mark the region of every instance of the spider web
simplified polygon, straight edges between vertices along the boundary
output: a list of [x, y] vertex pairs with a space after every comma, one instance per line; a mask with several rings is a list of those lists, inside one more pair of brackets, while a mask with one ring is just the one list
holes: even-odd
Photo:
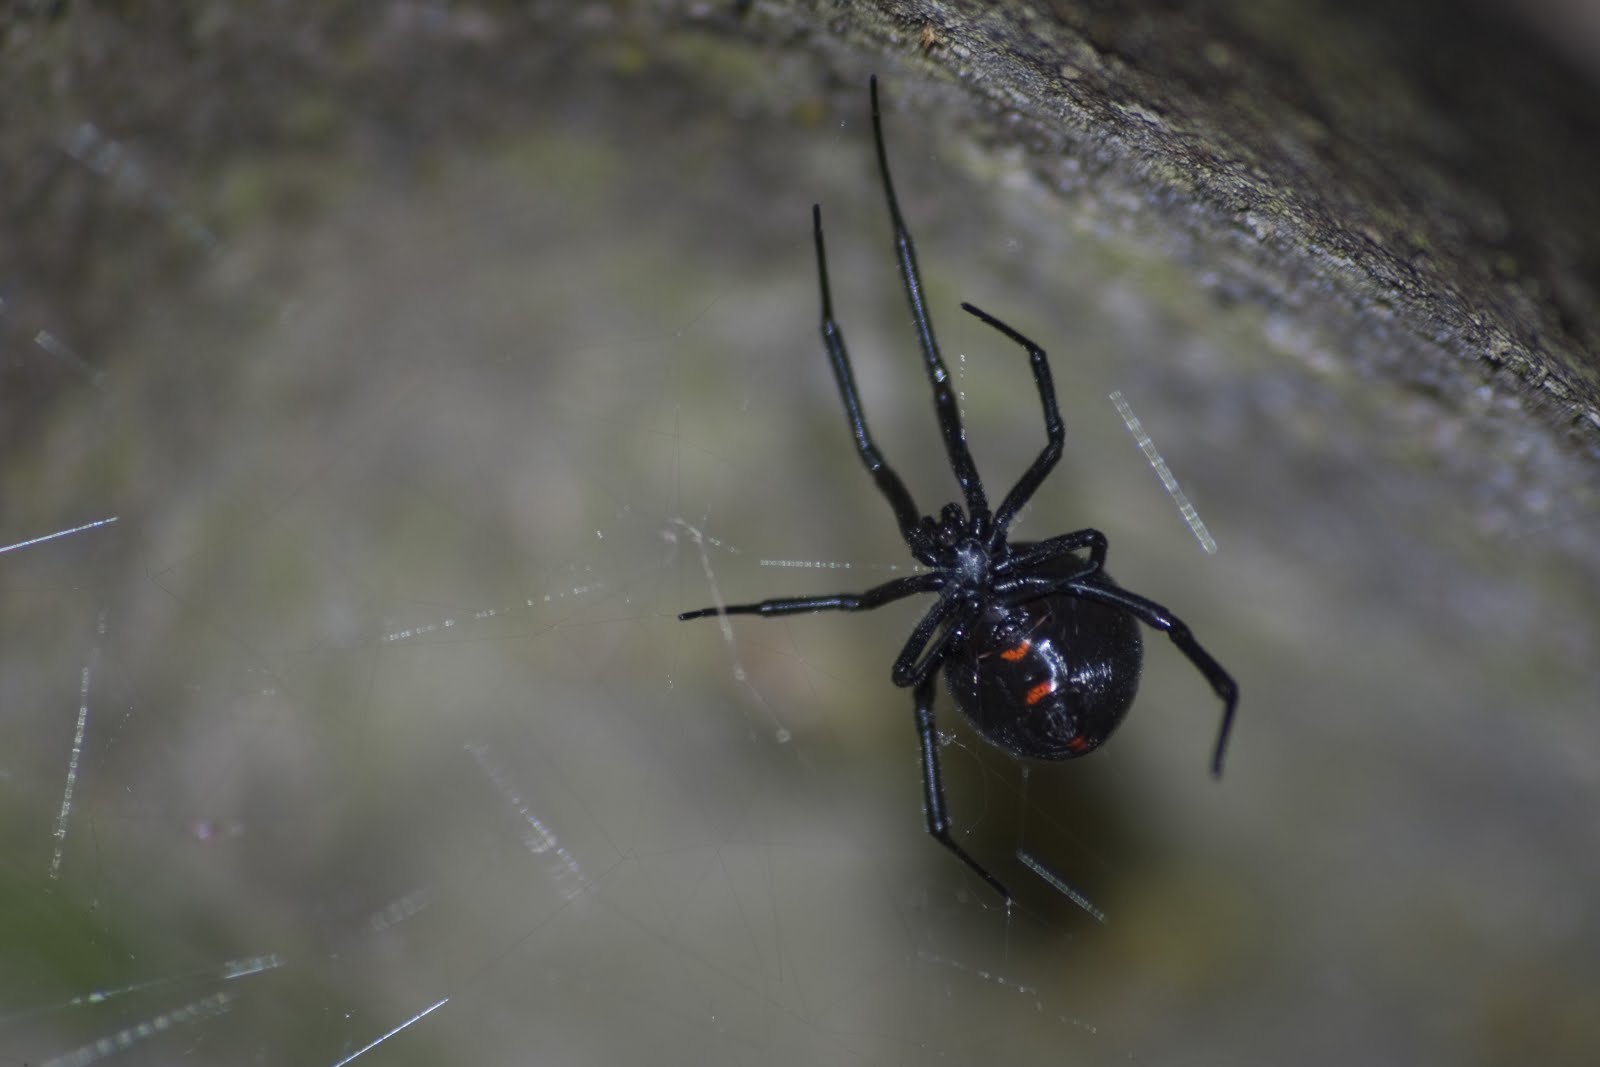
[[[630, 188], [585, 200], [582, 176], [551, 173], [522, 146], [446, 169], [426, 188], [406, 183], [336, 198], [312, 228], [213, 236], [145, 172], [136, 147], [85, 126], [65, 154], [202, 255], [201, 288], [158, 293], [163, 312], [121, 324], [116, 365], [71, 346], [71, 322], [36, 324], [13, 302], [8, 335], [24, 357], [70, 368], [81, 396], [42, 428], [29, 464], [13, 470], [5, 552], [8, 880], [33, 935], [16, 930], [0, 1047], [33, 1063], [161, 1060], [186, 1047], [217, 1063], [259, 1058], [334, 1063], [469, 1047], [659, 1062], [662, 1045], [709, 1062], [890, 1062], [930, 1047], [975, 1056], [984, 1026], [1013, 1027], [1019, 1048], [1124, 1052], [1050, 989], [1027, 943], [1070, 944], [1074, 926], [1042, 891], [1008, 915], [922, 834], [909, 708], [884, 679], [907, 610], [852, 627], [800, 620], [768, 628], [679, 624], [682, 608], [775, 585], [860, 587], [912, 566], [847, 452], [805, 458], [813, 439], [844, 443], [817, 352], [805, 228], [777, 241], [781, 261], [733, 287], [742, 265], [715, 247], [687, 263], [679, 232], [651, 233], [635, 199], [627, 245], [592, 240]], [[1025, 788], [1016, 772], [951, 733], [952, 790], [966, 823], [1015, 846]], [[885, 428], [926, 415], [921, 381], [873, 361], [863, 381]], [[548, 129], [532, 140], [558, 162], [570, 130]], [[972, 1005], [957, 1018], [927, 1010], [952, 995]], [[944, 493], [936, 461], [905, 466]], [[833, 214], [845, 245], [858, 211]], [[887, 267], [856, 248], [838, 261]]]

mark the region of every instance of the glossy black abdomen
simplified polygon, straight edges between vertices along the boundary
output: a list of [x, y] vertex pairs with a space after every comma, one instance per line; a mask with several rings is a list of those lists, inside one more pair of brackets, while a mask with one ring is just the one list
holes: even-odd
[[[1123, 720], [1136, 695], [1142, 660], [1142, 641], [1138, 622], [1128, 612], [1074, 596], [1053, 595], [1018, 603], [992, 605], [960, 647], [951, 650], [943, 667], [947, 684], [958, 706], [985, 739], [1016, 756], [1044, 760], [1065, 760], [1088, 753], [1105, 741]], [[1114, 588], [1117, 584], [1102, 571], [1095, 582]]]

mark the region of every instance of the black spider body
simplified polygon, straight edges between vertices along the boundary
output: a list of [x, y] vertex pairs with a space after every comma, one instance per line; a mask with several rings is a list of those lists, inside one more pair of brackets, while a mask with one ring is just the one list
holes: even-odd
[[[1126, 715], [1136, 695], [1142, 660], [1142, 641], [1137, 621], [1125, 611], [1065, 594], [1053, 594], [1012, 603], [990, 601], [963, 641], [947, 653], [942, 671], [953, 698], [980, 735], [999, 748], [1020, 757], [1058, 762], [1087, 754], [1108, 739]], [[1046, 576], [1066, 576], [1082, 569], [1078, 556], [1039, 569]], [[1116, 586], [1102, 570], [1097, 577], [1103, 585]]]
[[891, 668], [893, 684], [913, 691], [914, 724], [918, 733], [926, 830], [1009, 901], [1007, 888], [954, 840], [942, 783], [934, 705], [936, 675], [942, 669], [954, 699], [985, 739], [1017, 757], [1059, 761], [1085, 754], [1102, 744], [1123, 720], [1136, 694], [1143, 650], [1138, 621], [1164, 632], [1209, 682], [1225, 706], [1211, 766], [1219, 776], [1238, 695], [1234, 680], [1165, 607], [1123, 589], [1104, 570], [1108, 540], [1096, 529], [1083, 529], [1035, 542], [1008, 542], [1007, 529], [1061, 457], [1065, 435], [1046, 352], [1014, 328], [967, 303], [961, 307], [1026, 350], [1043, 412], [1047, 443], [998, 505], [992, 510], [965, 438], [959, 411], [924, 302], [912, 240], [899, 209], [888, 169], [875, 78], [870, 83], [874, 140], [899, 265], [946, 452], [964, 501], [944, 505], [937, 519], [919, 512], [907, 488], [876, 448], [861, 406], [842, 332], [833, 315], [819, 206], [812, 208], [821, 305], [821, 334], [859, 457], [893, 512], [902, 539], [926, 570], [856, 593], [781, 598], [684, 612], [680, 620], [735, 613], [774, 616], [824, 611], [866, 611], [915, 594], [937, 594], [937, 599], [914, 629]]

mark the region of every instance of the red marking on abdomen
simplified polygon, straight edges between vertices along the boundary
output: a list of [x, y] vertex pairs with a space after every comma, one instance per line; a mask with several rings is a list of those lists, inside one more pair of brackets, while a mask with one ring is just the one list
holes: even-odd
[[1015, 662], [1024, 657], [1031, 647], [1031, 642], [1025, 639], [1018, 644], [1000, 653], [1002, 659], [1009, 662]]
[[1024, 697], [1026, 706], [1032, 706], [1053, 692], [1055, 686], [1053, 681], [1044, 681], [1031, 688]]

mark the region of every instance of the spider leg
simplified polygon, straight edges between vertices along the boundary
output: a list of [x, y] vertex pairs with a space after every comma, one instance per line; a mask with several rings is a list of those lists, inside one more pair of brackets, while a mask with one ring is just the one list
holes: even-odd
[[937, 571], [894, 579], [859, 594], [832, 594], [804, 597], [779, 598], [735, 605], [717, 605], [681, 613], [677, 618], [684, 620], [720, 615], [751, 614], [765, 616], [776, 616], [827, 611], [866, 611], [918, 593], [936, 591], [944, 586], [945, 576]]
[[920, 523], [920, 516], [913, 499], [900, 477], [878, 451], [866, 423], [842, 332], [835, 319], [832, 307], [819, 205], [813, 205], [814, 236], [821, 301], [821, 333], [859, 456], [893, 511], [902, 536], [918, 560], [931, 566], [935, 562], [931, 545]]
[[1225, 705], [1213, 756], [1212, 774], [1221, 777], [1224, 755], [1231, 730], [1238, 698], [1238, 686], [1230, 674], [1201, 646], [1187, 626], [1162, 605], [1121, 589], [1082, 579], [1069, 579], [1051, 592], [1059, 592], [1123, 609], [1147, 625], [1164, 632], [1207, 680]]
[[933, 708], [935, 692], [935, 676], [931, 674], [918, 683], [914, 691], [914, 712], [920, 747], [925, 823], [927, 831], [945, 847], [957, 856], [1008, 903], [1013, 899], [1006, 886], [981, 865], [952, 838], [950, 831], [950, 821], [943, 786]]
[[892, 184], [883, 135], [876, 76], [870, 82], [871, 108], [876, 152], [892, 226], [897, 257], [913, 320], [933, 391], [939, 425], [953, 472], [963, 492], [969, 519], [977, 536], [987, 536], [991, 521], [986, 494], [967, 443], [949, 373], [940, 354], [925, 303], [911, 235], [902, 216]]
[[996, 543], [1002, 537], [1019, 510], [1026, 504], [1058, 461], [1062, 453], [1065, 431], [1058, 407], [1056, 395], [1046, 353], [1042, 348], [1007, 324], [969, 303], [963, 303], [962, 308], [1014, 341], [1027, 351], [1032, 371], [1041, 400], [1047, 437], [1046, 445], [1008, 493], [995, 513], [991, 544]]
[[996, 566], [996, 573], [1001, 576], [1014, 572], [1025, 574], [1042, 564], [1086, 548], [1090, 551], [1090, 572], [1103, 569], [1108, 547], [1107, 538], [1098, 530], [1087, 528], [1033, 543], [1016, 543], [1012, 545], [1012, 555]]
[[944, 597], [930, 609], [915, 628], [896, 659], [892, 669], [892, 680], [896, 686], [904, 688], [918, 685], [934, 672], [942, 661], [945, 648], [961, 628], [959, 623], [947, 629], [930, 643], [930, 637], [938, 626], [946, 620], [958, 605], [958, 601]]

